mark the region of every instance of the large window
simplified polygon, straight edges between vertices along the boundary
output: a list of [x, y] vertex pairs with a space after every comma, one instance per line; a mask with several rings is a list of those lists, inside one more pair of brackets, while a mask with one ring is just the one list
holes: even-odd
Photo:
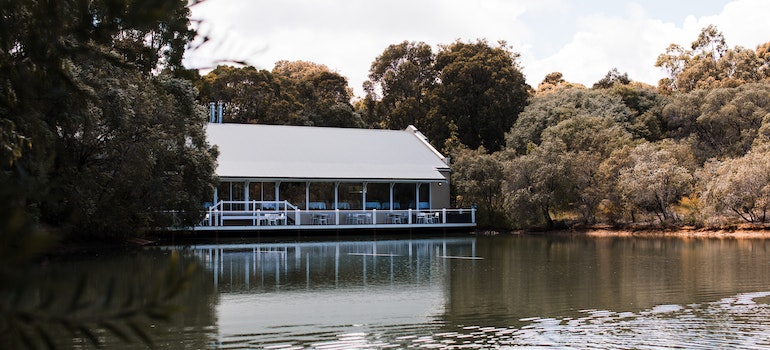
[[319, 183], [311, 183], [309, 191], [309, 209], [319, 209], [323, 210], [328, 209], [333, 209], [334, 203], [334, 184], [327, 182], [321, 182]]
[[365, 209], [388, 209], [390, 200], [390, 183], [369, 183], [366, 187], [366, 204]]
[[306, 182], [280, 182], [280, 196], [279, 200], [285, 200], [301, 209], [305, 209], [306, 187]]
[[393, 209], [397, 210], [402, 209], [402, 210], [409, 209], [415, 209], [415, 200], [416, 188], [414, 183], [398, 183], [394, 185], [394, 200]]
[[340, 183], [338, 191], [339, 197], [339, 202], [338, 209], [363, 209], [362, 200], [362, 195], [363, 183]]

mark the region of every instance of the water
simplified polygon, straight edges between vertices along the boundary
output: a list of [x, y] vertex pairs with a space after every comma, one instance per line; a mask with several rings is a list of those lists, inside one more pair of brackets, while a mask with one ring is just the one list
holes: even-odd
[[[412, 239], [390, 239], [296, 243], [272, 243], [195, 246], [154, 249], [135, 254], [57, 263], [34, 272], [37, 280], [52, 281], [63, 290], [81, 275], [98, 286], [111, 276], [121, 276], [131, 283], [145, 283], [149, 274], [166, 266], [170, 248], [181, 252], [184, 260], [198, 265], [192, 284], [180, 300], [187, 308], [171, 322], [153, 325], [151, 333], [159, 348], [276, 349], [361, 349], [418, 348], [439, 349], [540, 347], [610, 349], [721, 348], [754, 349], [770, 347], [770, 240], [597, 238], [528, 236], [459, 236], [420, 239], [416, 234]], [[100, 333], [108, 348], [145, 348], [142, 343], [124, 344], [107, 333]], [[61, 341], [76, 348], [90, 348], [83, 340], [67, 338]]]

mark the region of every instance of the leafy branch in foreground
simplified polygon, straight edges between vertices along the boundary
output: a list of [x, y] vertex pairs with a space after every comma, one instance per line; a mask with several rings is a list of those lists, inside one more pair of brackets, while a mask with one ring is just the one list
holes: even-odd
[[110, 333], [122, 341], [129, 343], [139, 340], [149, 346], [153, 346], [153, 339], [148, 330], [152, 329], [154, 322], [170, 322], [173, 315], [181, 311], [182, 307], [174, 303], [175, 299], [188, 288], [195, 268], [193, 263], [182, 268], [178, 254], [174, 252], [171, 257], [169, 267], [155, 275], [155, 281], [149, 285], [140, 282], [124, 288], [116, 283], [113, 277], [101, 288], [89, 287], [87, 277], [81, 277], [71, 293], [60, 293], [51, 288], [40, 290], [21, 287], [11, 291], [0, 291], [0, 348], [56, 349], [60, 346], [55, 339], [61, 339], [55, 335], [63, 332], [73, 338], [81, 338], [97, 347], [103, 347], [105, 334]]

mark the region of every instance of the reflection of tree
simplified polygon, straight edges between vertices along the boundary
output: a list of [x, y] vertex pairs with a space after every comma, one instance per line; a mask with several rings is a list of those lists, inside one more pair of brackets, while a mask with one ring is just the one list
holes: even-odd
[[745, 270], [744, 266], [763, 266], [767, 264], [767, 249], [770, 243], [763, 241], [602, 238], [598, 239], [559, 237], [524, 237], [485, 239], [477, 241], [477, 254], [486, 259], [470, 263], [463, 261], [451, 261], [445, 320], [449, 328], [457, 324], [482, 323], [489, 326], [505, 327], [518, 325], [520, 319], [531, 317], [580, 317], [580, 310], [592, 309], [618, 312], [647, 310], [657, 305], [709, 302], [722, 297], [744, 292], [747, 284], [759, 286], [770, 284], [770, 277], [761, 269]]
[[[196, 309], [190, 313], [183, 312], [186, 308], [209, 307], [210, 300], [200, 301], [201, 297], [208, 299], [212, 291], [203, 272], [196, 272], [189, 260], [173, 253], [171, 261], [153, 254], [134, 256], [123, 255], [104, 259], [76, 261], [61, 261], [41, 269], [27, 269], [23, 275], [19, 273], [5, 275], [0, 293], [3, 314], [0, 320], [0, 348], [70, 347], [77, 343], [86, 342], [111, 348], [119, 348], [125, 344], [139, 341], [148, 344], [173, 343], [166, 339], [184, 336], [186, 327], [206, 328], [214, 323], [211, 313]], [[204, 338], [192, 341], [200, 348], [206, 347], [208, 342]]]

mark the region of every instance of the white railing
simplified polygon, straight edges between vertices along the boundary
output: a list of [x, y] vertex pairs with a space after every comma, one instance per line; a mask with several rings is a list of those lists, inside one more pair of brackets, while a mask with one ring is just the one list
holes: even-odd
[[364, 210], [342, 210], [338, 209], [330, 210], [302, 210], [287, 201], [221, 201], [207, 209], [206, 217], [202, 225], [211, 227], [232, 225], [239, 226], [304, 226], [358, 226], [362, 227], [371, 226], [381, 227], [386, 226], [413, 225], [442, 225], [446, 226], [476, 224], [476, 209], [427, 209], [417, 210], [413, 209], [401, 210], [374, 209]]

